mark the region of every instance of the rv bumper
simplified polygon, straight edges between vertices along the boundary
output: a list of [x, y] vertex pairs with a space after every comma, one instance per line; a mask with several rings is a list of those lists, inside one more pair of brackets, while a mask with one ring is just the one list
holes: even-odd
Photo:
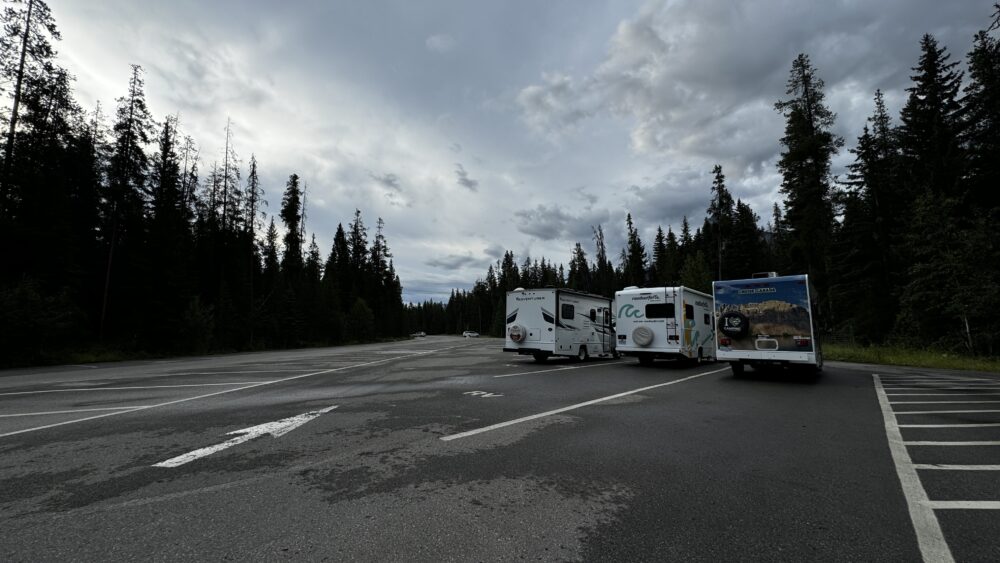
[[537, 348], [516, 348], [504, 347], [503, 350], [505, 352], [514, 352], [523, 355], [529, 355], [546, 352], [551, 354], [551, 350], [544, 350]]

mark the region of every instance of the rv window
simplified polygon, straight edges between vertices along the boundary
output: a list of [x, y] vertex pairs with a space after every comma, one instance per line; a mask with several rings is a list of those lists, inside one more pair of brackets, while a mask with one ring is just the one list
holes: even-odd
[[611, 314], [609, 310], [605, 310], [604, 313], [604, 320], [603, 324], [606, 326], [610, 326], [611, 324]]
[[560, 314], [560, 318], [565, 319], [571, 320], [574, 318], [575, 314], [574, 306], [571, 304], [562, 304]]
[[645, 307], [645, 316], [650, 319], [665, 318], [674, 318], [674, 303], [659, 303], [657, 304], [647, 304]]
[[591, 309], [589, 315], [591, 322], [596, 322], [597, 317], [597, 313], [595, 309]]
[[711, 324], [710, 316], [707, 312], [705, 315], [704, 313], [704, 324], [709, 325]]
[[688, 304], [686, 305], [685, 306], [685, 319], [689, 319], [693, 320], [695, 317], [693, 305]]

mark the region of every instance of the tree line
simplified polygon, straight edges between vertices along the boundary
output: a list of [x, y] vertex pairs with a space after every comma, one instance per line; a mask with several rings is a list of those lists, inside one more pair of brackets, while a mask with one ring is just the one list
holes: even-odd
[[995, 5], [990, 25], [976, 34], [963, 71], [932, 35], [924, 35], [903, 108], [896, 120], [889, 114], [882, 91], [873, 92], [873, 110], [850, 152], [854, 158], [843, 178], [831, 175], [831, 161], [845, 144], [833, 131], [836, 117], [825, 102], [824, 84], [805, 53], [792, 62], [785, 96], [774, 105], [786, 123], [777, 165], [782, 177], [780, 202], [775, 202], [765, 227], [751, 207], [730, 194], [721, 165], [714, 166], [704, 222], [692, 232], [686, 216], [678, 234], [658, 226], [652, 244], [647, 248], [629, 214], [625, 219], [626, 245], [612, 264], [601, 225], [594, 229], [592, 260], [577, 241], [567, 268], [545, 260], [524, 259], [520, 264], [509, 250], [469, 291], [455, 290], [446, 304], [422, 303], [418, 317], [431, 331], [456, 332], [467, 329], [503, 336], [505, 293], [517, 287], [565, 287], [607, 296], [626, 286], [684, 285], [709, 292], [712, 280], [746, 278], [759, 271], [810, 275], [820, 297], [822, 329], [827, 336], [844, 336], [863, 344], [891, 343], [996, 356], [1000, 323], [1000, 254], [995, 230], [1000, 221], [1000, 43], [996, 36], [1000, 23], [1000, 4]]
[[183, 132], [180, 117], [171, 114], [157, 122], [147, 105], [142, 67], [135, 65], [110, 117], [99, 106], [87, 113], [73, 98], [71, 75], [57, 63], [54, 44], [61, 38], [54, 17], [44, 0], [8, 3], [2, 14], [0, 74], [9, 103], [0, 123], [5, 133], [0, 187], [0, 366], [66, 359], [69, 352], [97, 348], [150, 353], [193, 353], [371, 340], [405, 333], [401, 288], [380, 217], [372, 234], [357, 209], [347, 227], [339, 224], [328, 253], [306, 231], [307, 185], [296, 173], [288, 176], [277, 216], [268, 218], [257, 158], [241, 161], [227, 120], [224, 151], [205, 171], [197, 143]]

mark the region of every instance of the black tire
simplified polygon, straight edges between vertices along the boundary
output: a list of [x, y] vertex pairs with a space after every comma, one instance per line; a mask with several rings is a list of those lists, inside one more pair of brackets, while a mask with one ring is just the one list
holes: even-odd
[[621, 357], [620, 353], [616, 352], [618, 351], [616, 350], [612, 352], [612, 358], [616, 360], [620, 359]]
[[697, 356], [695, 360], [695, 364], [699, 366], [704, 363], [703, 354], [703, 349], [699, 347], [697, 354]]
[[547, 360], [548, 356], [548, 354], [542, 353], [534, 353], [533, 356], [534, 360], [539, 363], [543, 363]]
[[743, 338], [749, 334], [749, 318], [741, 312], [733, 310], [722, 314], [719, 320], [718, 326], [718, 330], [725, 335], [735, 339]]
[[745, 371], [745, 367], [743, 363], [739, 362], [730, 362], [730, 366], [733, 373], [734, 377], [738, 378], [743, 377]]
[[653, 361], [653, 357], [649, 355], [645, 354], [640, 354], [638, 357], [639, 364], [643, 366], [648, 366], [652, 365]]
[[583, 362], [589, 360], [589, 354], [586, 346], [581, 346], [576, 357], [577, 361]]

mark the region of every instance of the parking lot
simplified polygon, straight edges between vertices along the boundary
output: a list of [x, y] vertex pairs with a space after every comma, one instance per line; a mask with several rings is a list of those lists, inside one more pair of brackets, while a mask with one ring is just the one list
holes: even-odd
[[581, 560], [913, 560], [951, 557], [960, 561], [1000, 560], [1000, 379], [996, 375], [843, 365], [828, 366], [820, 379], [789, 373], [754, 374], [734, 380], [725, 364], [691, 365], [664, 361], [645, 368], [630, 359], [538, 362], [502, 352], [499, 339], [430, 336], [396, 343], [146, 362], [13, 371], [0, 374], [0, 558], [11, 561], [121, 559]]

